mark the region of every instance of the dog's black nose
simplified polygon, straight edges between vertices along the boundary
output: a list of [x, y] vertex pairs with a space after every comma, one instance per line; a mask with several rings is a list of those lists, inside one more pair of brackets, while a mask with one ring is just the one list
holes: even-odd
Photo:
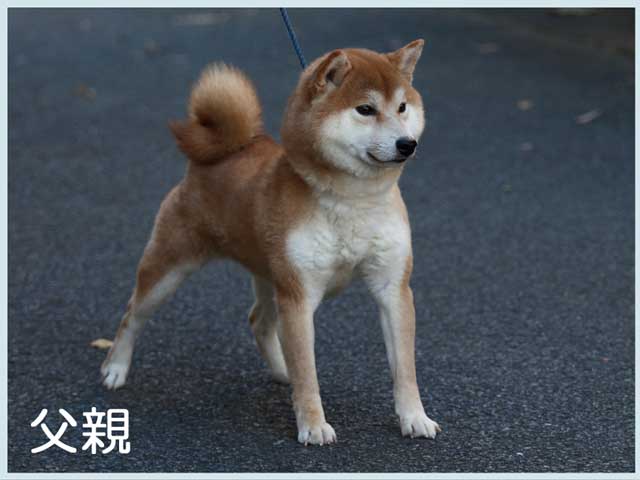
[[396, 148], [400, 154], [406, 157], [410, 156], [416, 150], [417, 143], [414, 139], [407, 137], [400, 137], [396, 142]]

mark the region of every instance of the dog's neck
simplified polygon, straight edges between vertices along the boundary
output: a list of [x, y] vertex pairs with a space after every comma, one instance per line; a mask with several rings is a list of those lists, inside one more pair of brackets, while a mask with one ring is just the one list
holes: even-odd
[[369, 176], [357, 176], [307, 155], [299, 154], [297, 155], [286, 155], [286, 159], [292, 169], [312, 190], [317, 197], [330, 198], [340, 201], [357, 204], [363, 204], [384, 199], [398, 182], [402, 168], [382, 169]]

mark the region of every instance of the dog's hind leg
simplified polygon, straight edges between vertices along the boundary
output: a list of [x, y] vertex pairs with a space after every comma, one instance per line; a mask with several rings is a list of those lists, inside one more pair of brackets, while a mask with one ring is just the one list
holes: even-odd
[[253, 286], [255, 297], [255, 302], [249, 315], [249, 320], [251, 328], [255, 336], [257, 345], [260, 352], [271, 372], [274, 379], [281, 383], [289, 383], [289, 376], [281, 346], [277, 332], [277, 323], [278, 319], [274, 296], [274, 291], [271, 284], [267, 281], [254, 275], [253, 280]]
[[193, 233], [181, 225], [170, 222], [170, 207], [160, 211], [155, 227], [138, 267], [136, 285], [109, 352], [101, 367], [103, 383], [108, 389], [116, 389], [124, 385], [130, 367], [134, 344], [145, 322], [168, 297], [173, 293], [189, 274], [198, 269], [204, 262], [201, 256], [197, 255], [200, 250]]

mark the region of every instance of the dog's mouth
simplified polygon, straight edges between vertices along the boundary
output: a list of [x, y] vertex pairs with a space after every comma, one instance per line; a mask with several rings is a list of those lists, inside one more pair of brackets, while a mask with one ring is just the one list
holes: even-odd
[[407, 159], [409, 157], [404, 157], [402, 156], [393, 158], [393, 159], [385, 161], [379, 159], [371, 153], [367, 151], [367, 154], [368, 158], [372, 160], [376, 163], [385, 165], [386, 164], [394, 163], [399, 164], [404, 163]]

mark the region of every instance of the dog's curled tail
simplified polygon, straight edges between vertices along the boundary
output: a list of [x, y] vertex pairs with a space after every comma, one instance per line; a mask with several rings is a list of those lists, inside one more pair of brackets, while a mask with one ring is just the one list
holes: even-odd
[[193, 88], [191, 94], [188, 112], [190, 117], [186, 120], [170, 122], [170, 127], [177, 141], [179, 147], [190, 160], [201, 164], [210, 164], [246, 146], [254, 137], [262, 132], [261, 107], [254, 87], [249, 79], [237, 68], [220, 63], [215, 63], [206, 68]]

